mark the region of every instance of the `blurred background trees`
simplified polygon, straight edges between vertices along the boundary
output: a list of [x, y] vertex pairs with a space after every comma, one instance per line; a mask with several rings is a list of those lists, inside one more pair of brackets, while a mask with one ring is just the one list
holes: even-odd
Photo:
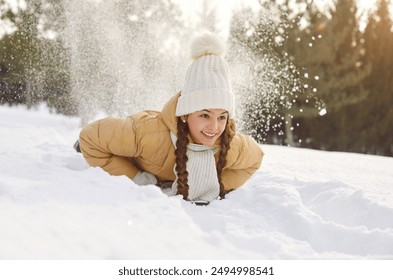
[[49, 106], [61, 113], [75, 113], [70, 103], [69, 94], [70, 90], [69, 83], [69, 60], [63, 38], [58, 35], [64, 27], [64, 11], [62, 5], [54, 1], [30, 1], [18, 7], [15, 2], [2, 0], [0, 6], [1, 17], [0, 30], [2, 29], [0, 43], [0, 102], [9, 104], [22, 103], [32, 106], [45, 100]]
[[[233, 71], [233, 81], [240, 110], [238, 116], [242, 128], [250, 133], [260, 142], [330, 150], [366, 153], [393, 156], [393, 39], [392, 0], [377, 0], [376, 8], [368, 12], [364, 29], [360, 27], [360, 16], [356, 0], [332, 0], [329, 7], [321, 9], [316, 1], [260, 0], [260, 10], [242, 9], [235, 12], [231, 19], [228, 41], [230, 48], [228, 55]], [[57, 113], [80, 116], [101, 108], [111, 113], [126, 114], [142, 108], [147, 97], [161, 103], [181, 86], [188, 55], [180, 46], [186, 44], [194, 32], [203, 28], [219, 32], [217, 6], [202, 0], [198, 24], [190, 26], [175, 1], [109, 1], [105, 2], [64, 0], [0, 0], [0, 104], [26, 104], [30, 107], [45, 101]], [[93, 102], [97, 102], [82, 112], [80, 104]], [[140, 100], [129, 92], [140, 93]], [[117, 41], [118, 36], [128, 40]]]
[[[238, 13], [233, 22], [230, 36], [236, 45], [251, 53], [254, 68], [250, 72], [254, 75], [261, 75], [256, 79], [251, 79], [245, 88], [249, 110], [243, 116], [246, 129], [257, 139], [263, 139], [267, 142], [319, 149], [367, 153], [393, 156], [393, 119], [392, 44], [393, 34], [392, 15], [389, 11], [390, 0], [377, 0], [377, 8], [369, 15], [367, 25], [364, 31], [360, 30], [359, 21], [355, 0], [336, 0], [328, 11], [320, 11], [314, 1], [300, 1], [302, 5], [290, 5], [291, 1], [273, 1], [260, 1], [262, 8], [260, 14], [256, 19]], [[278, 104], [278, 110], [274, 112], [274, 118], [265, 117], [271, 113], [272, 103]], [[274, 84], [258, 83], [267, 77]], [[265, 57], [273, 58], [277, 61], [270, 65]], [[268, 70], [278, 66], [274, 72]], [[281, 94], [271, 94], [278, 90]]]

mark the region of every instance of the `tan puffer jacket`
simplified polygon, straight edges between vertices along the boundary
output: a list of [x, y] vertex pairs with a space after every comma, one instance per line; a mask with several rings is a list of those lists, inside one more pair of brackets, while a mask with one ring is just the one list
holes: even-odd
[[[112, 175], [126, 175], [132, 180], [140, 170], [149, 172], [155, 175], [159, 181], [169, 180], [173, 181], [177, 178], [174, 172], [175, 158], [174, 147], [170, 135], [170, 130], [176, 134], [176, 123], [175, 110], [179, 93], [169, 100], [161, 112], [157, 111], [145, 111], [135, 114], [124, 119], [110, 117], [93, 122], [82, 129], [80, 133], [80, 147], [83, 155], [91, 166], [100, 167]], [[227, 155], [227, 164], [222, 173], [222, 181], [226, 190], [235, 189], [245, 183], [260, 166], [263, 157], [263, 153], [259, 145], [250, 137], [237, 133], [231, 143], [231, 147]], [[219, 147], [219, 140], [213, 145]], [[216, 158], [217, 164], [219, 155], [217, 151]]]

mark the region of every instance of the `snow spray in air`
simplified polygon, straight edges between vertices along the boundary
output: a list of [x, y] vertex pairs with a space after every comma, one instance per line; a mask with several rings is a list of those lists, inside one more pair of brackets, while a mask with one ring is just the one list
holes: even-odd
[[65, 7], [67, 18], [66, 37], [69, 45], [71, 60], [71, 95], [78, 107], [78, 113], [81, 117], [83, 123], [90, 121], [99, 112], [123, 117], [133, 113], [148, 109], [160, 110], [165, 102], [179, 89], [180, 82], [184, 76], [180, 74], [185, 70], [178, 66], [186, 62], [171, 46], [171, 42], [176, 42], [179, 22], [163, 20], [170, 13], [178, 13], [178, 11], [168, 3], [161, 1], [121, 1], [109, 0], [105, 1], [91, 0], [82, 1], [76, 0], [65, 1]]

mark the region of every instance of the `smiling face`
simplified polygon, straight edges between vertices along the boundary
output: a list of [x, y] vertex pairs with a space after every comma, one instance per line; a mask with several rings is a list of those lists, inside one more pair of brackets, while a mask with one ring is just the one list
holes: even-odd
[[205, 110], [198, 111], [188, 115], [189, 116], [181, 116], [182, 120], [187, 120], [191, 137], [194, 143], [198, 144], [202, 144], [208, 146], [212, 146], [215, 142], [221, 135], [224, 132], [227, 122], [229, 116], [227, 111], [222, 109], [203, 109]]

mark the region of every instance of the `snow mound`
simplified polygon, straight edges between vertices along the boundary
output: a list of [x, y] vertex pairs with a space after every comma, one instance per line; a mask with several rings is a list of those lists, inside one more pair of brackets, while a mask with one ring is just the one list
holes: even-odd
[[88, 167], [82, 156], [71, 148], [79, 133], [79, 119], [52, 114], [43, 106], [33, 112], [23, 107], [11, 107], [1, 106], [0, 111], [0, 206], [0, 225], [0, 259], [389, 259], [393, 258], [393, 193], [391, 189], [393, 178], [393, 158], [345, 153], [326, 152], [303, 149], [263, 145], [266, 155], [261, 168], [243, 187], [229, 194], [225, 200], [215, 201], [207, 207], [194, 206], [177, 197], [167, 197], [155, 186], [139, 187], [125, 177], [114, 177], [97, 168]]

